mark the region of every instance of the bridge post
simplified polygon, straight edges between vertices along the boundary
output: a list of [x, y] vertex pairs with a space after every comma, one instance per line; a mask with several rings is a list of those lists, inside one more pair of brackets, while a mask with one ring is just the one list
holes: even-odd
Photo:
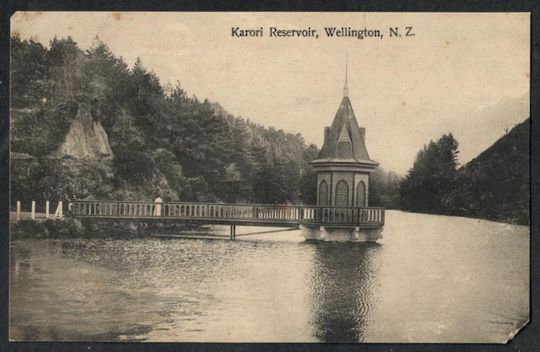
[[21, 203], [22, 202], [18, 201], [16, 203], [16, 220], [19, 221], [21, 220]]
[[49, 210], [50, 204], [48, 200], [45, 203], [45, 218], [48, 219], [49, 219]]
[[31, 219], [34, 220], [35, 220], [35, 210], [36, 202], [33, 200], [31, 203]]
[[252, 219], [256, 220], [257, 218], [258, 220], [258, 210], [257, 206], [252, 206]]
[[235, 240], [236, 236], [236, 225], [230, 225], [230, 240]]
[[58, 204], [56, 211], [54, 215], [55, 218], [62, 218], [63, 216], [63, 202], [61, 201], [59, 201]]

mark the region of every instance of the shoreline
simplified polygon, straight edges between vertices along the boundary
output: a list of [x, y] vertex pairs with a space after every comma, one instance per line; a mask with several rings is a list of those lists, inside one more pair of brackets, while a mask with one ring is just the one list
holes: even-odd
[[[212, 234], [212, 229], [201, 225], [185, 224], [150, 224], [139, 221], [121, 220], [104, 222], [96, 221], [81, 221], [74, 218], [69, 217], [60, 219], [21, 219], [20, 221], [10, 222], [10, 240], [23, 239], [61, 239], [70, 238], [125, 239], [155, 237], [155, 233], [159, 232], [161, 236], [170, 235], [172, 236], [191, 231], [197, 234], [189, 234], [189, 236], [196, 236], [203, 238], [206, 236], [216, 236]], [[228, 236], [223, 236], [223, 238], [228, 238]]]
[[[126, 220], [106, 221], [82, 221], [69, 217], [61, 219], [26, 219], [10, 222], [10, 240], [39, 239], [67, 239], [71, 238], [92, 239], [132, 239], [152, 237], [166, 239], [199, 239], [230, 240], [230, 236], [224, 225], [200, 225], [184, 223], [173, 224], [153, 223], [147, 223], [139, 221]], [[253, 230], [243, 233], [237, 233], [237, 238], [269, 234], [276, 232], [292, 231], [299, 230], [295, 228], [260, 227], [260, 230]]]

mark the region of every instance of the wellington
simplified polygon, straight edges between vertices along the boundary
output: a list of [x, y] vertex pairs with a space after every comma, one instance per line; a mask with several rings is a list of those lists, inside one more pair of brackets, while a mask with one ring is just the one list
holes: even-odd
[[325, 27], [324, 29], [327, 37], [355, 37], [358, 39], [362, 39], [372, 37], [378, 37], [382, 38], [381, 30], [376, 29], [366, 29], [368, 28], [360, 29], [354, 29], [350, 27], [340, 27], [342, 28], [334, 27]]

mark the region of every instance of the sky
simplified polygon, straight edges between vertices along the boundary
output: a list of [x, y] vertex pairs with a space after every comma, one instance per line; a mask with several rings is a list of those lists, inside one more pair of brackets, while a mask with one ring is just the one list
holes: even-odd
[[[307, 142], [322, 146], [324, 127], [331, 124], [343, 95], [346, 56], [348, 56], [348, 78], [349, 94], [359, 125], [366, 128], [366, 145], [371, 158], [379, 162], [384, 169], [404, 174], [411, 168], [417, 152], [427, 143], [451, 132], [459, 143], [459, 161], [463, 165], [487, 148], [514, 126], [529, 117], [530, 15], [526, 13], [260, 13], [104, 12], [16, 12], [11, 19], [11, 33], [25, 39], [31, 38], [46, 45], [56, 36], [60, 38], [70, 36], [84, 49], [90, 48], [96, 35], [131, 66], [139, 56], [145, 67], [157, 74], [163, 84], [180, 82], [189, 95], [217, 102], [232, 114], [289, 132], [302, 134]], [[361, 39], [354, 37], [329, 38], [325, 34], [324, 27], [380, 30], [383, 36]], [[315, 29], [320, 38], [269, 38], [269, 27], [284, 29]], [[231, 35], [233, 27], [249, 29], [264, 28], [264, 37], [237, 38]], [[399, 27], [402, 37], [390, 37], [388, 27]], [[405, 37], [405, 27], [412, 27], [413, 36]]]

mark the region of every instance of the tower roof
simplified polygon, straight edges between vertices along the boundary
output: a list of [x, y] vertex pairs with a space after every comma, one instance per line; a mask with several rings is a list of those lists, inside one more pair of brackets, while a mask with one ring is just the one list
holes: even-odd
[[338, 139], [338, 143], [351, 143], [351, 141], [349, 135], [348, 130], [345, 124], [344, 124], [342, 128]]
[[325, 130], [325, 138], [323, 146], [317, 159], [312, 162], [315, 164], [329, 162], [334, 162], [359, 163], [376, 165], [378, 164], [370, 159], [365, 144], [365, 129], [359, 127], [349, 98], [345, 93], [331, 126]]

